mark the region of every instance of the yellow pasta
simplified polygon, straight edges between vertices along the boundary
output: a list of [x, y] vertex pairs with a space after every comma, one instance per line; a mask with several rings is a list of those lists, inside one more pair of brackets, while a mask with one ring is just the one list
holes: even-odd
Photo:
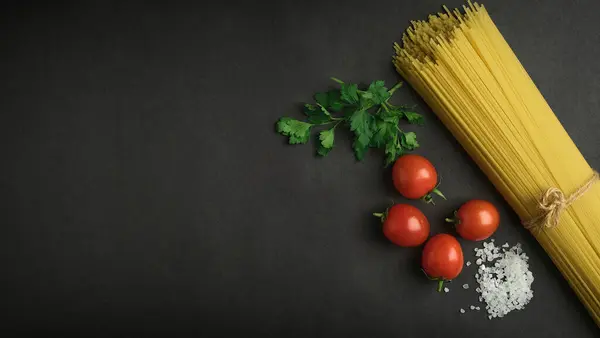
[[[576, 191], [593, 177], [594, 172], [583, 157], [495, 25], [483, 5], [469, 3], [462, 13], [457, 10], [430, 16], [427, 21], [414, 21], [404, 36], [402, 46], [395, 44], [396, 55], [393, 60], [397, 70], [419, 93], [480, 167], [524, 222], [538, 217], [541, 211], [538, 207], [539, 198], [548, 188], [557, 187], [567, 196]], [[547, 252], [596, 321], [600, 326], [600, 183], [596, 183], [563, 211], [556, 226], [550, 227], [539, 224], [531, 228], [533, 234]]]

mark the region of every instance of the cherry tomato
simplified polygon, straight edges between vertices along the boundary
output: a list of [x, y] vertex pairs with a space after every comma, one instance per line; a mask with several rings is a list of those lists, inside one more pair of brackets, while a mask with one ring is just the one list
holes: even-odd
[[446, 220], [455, 224], [456, 230], [460, 236], [468, 240], [479, 241], [489, 238], [497, 229], [500, 223], [498, 210], [489, 202], [482, 200], [470, 200], [461, 206], [455, 213], [455, 218]]
[[396, 204], [387, 210], [385, 214], [376, 213], [374, 215], [382, 218], [383, 224], [383, 233], [393, 243], [403, 247], [411, 247], [418, 246], [424, 243], [429, 235], [430, 225], [425, 215], [420, 210], [413, 206], [405, 204]]
[[429, 203], [433, 202], [430, 193], [436, 193], [445, 199], [444, 195], [436, 188], [438, 180], [437, 172], [433, 165], [424, 157], [417, 155], [404, 155], [397, 159], [393, 167], [392, 177], [395, 188], [405, 197], [411, 199], [422, 199]]
[[464, 261], [462, 249], [455, 237], [447, 234], [439, 234], [434, 236], [425, 244], [422, 255], [422, 266], [423, 270], [430, 279], [438, 280], [438, 291], [441, 291], [444, 281], [451, 280], [457, 277], [462, 270]]

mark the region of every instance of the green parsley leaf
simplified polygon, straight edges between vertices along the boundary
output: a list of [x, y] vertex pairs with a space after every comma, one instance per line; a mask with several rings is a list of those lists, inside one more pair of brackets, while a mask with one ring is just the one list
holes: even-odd
[[395, 122], [389, 123], [381, 119], [377, 118], [373, 124], [374, 131], [373, 136], [371, 140], [371, 147], [380, 147], [384, 145], [391, 139], [394, 137], [397, 131], [396, 129], [397, 121]]
[[353, 147], [355, 151], [355, 155], [357, 160], [361, 161], [363, 160], [367, 150], [368, 150], [368, 146], [364, 145], [357, 141], [355, 141], [353, 145]]
[[317, 106], [310, 104], [305, 104], [304, 109], [304, 114], [308, 117], [308, 121], [313, 124], [320, 124], [328, 122], [331, 120], [330, 114], [319, 106]]
[[424, 119], [422, 115], [418, 113], [409, 111], [403, 111], [404, 114], [409, 123], [413, 124], [422, 125], [424, 124]]
[[327, 130], [320, 131], [319, 140], [321, 141], [321, 145], [326, 148], [332, 148], [334, 143], [334, 128]]
[[417, 143], [416, 134], [413, 132], [409, 132], [405, 133], [401, 133], [401, 145], [405, 148], [409, 150], [413, 150], [420, 146], [419, 145], [418, 141]]
[[277, 131], [283, 135], [289, 136], [289, 144], [304, 144], [309, 140], [311, 129], [313, 125], [309, 123], [304, 122], [287, 117], [282, 117], [277, 124]]
[[325, 156], [330, 152], [332, 148], [324, 148], [323, 146], [319, 145], [317, 148], [317, 154], [321, 156]]
[[361, 109], [357, 109], [350, 117], [350, 127], [352, 131], [354, 131], [357, 136], [364, 135], [368, 136], [369, 138], [372, 136], [371, 125], [373, 117], [370, 113]]
[[370, 84], [370, 85], [367, 91], [367, 92], [372, 94], [372, 99], [375, 104], [381, 104], [388, 100], [391, 96], [386, 87], [384, 81], [375, 81]]
[[392, 109], [382, 109], [378, 114], [379, 117], [383, 120], [390, 123], [397, 125], [402, 117], [404, 117], [404, 113], [399, 109], [395, 108], [390, 108]]
[[359, 134], [361, 135], [356, 135], [356, 137], [355, 142], [357, 142], [362, 148], [362, 146], [367, 147], [370, 145], [371, 137], [367, 134]]
[[328, 107], [328, 93], [323, 92], [319, 92], [314, 95], [314, 98], [317, 103], [324, 107]]
[[386, 167], [395, 162], [397, 158], [403, 155], [403, 150], [401, 146], [399, 146], [396, 138], [394, 138], [394, 139], [387, 143], [385, 148], [386, 160], [385, 165]]
[[319, 135], [320, 145], [320, 146], [317, 151], [319, 155], [323, 156], [327, 155], [332, 148], [333, 148], [334, 142], [334, 128], [329, 129], [321, 131]]
[[356, 84], [341, 84], [341, 88], [340, 92], [342, 100], [350, 104], [355, 104], [359, 102], [358, 92], [358, 88]]
[[356, 156], [358, 160], [362, 160], [369, 146], [373, 134], [372, 130], [373, 116], [368, 112], [361, 109], [357, 109], [350, 117], [350, 128], [355, 134], [354, 148]]
[[342, 100], [341, 102], [341, 97], [340, 90], [334, 89], [327, 92], [321, 92], [315, 94], [314, 98], [318, 105], [331, 110], [335, 112], [338, 112], [342, 110], [344, 106]]
[[330, 90], [328, 93], [328, 104], [327, 108], [331, 108], [330, 109], [335, 112], [338, 112], [342, 110], [344, 106], [342, 100], [341, 102], [341, 97], [340, 90]]
[[374, 98], [373, 93], [366, 91], [368, 92], [361, 92], [359, 101], [360, 103], [361, 109], [366, 110], [370, 109], [375, 104], [373, 98]]

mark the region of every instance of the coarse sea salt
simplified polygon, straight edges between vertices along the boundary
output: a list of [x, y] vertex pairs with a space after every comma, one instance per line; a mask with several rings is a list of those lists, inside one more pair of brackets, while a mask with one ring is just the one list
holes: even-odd
[[[477, 249], [476, 256], [481, 258], [481, 264], [479, 258], [477, 263], [479, 266], [478, 272], [475, 276], [480, 287], [475, 289], [480, 294], [479, 301], [485, 301], [489, 319], [498, 317], [502, 317], [514, 310], [521, 310], [529, 303], [533, 296], [533, 291], [531, 285], [534, 279], [528, 265], [528, 256], [522, 252], [521, 245], [517, 244], [504, 252], [500, 252], [500, 247], [496, 247], [493, 242], [483, 243], [483, 248]], [[491, 262], [488, 266], [482, 265], [483, 261]]]

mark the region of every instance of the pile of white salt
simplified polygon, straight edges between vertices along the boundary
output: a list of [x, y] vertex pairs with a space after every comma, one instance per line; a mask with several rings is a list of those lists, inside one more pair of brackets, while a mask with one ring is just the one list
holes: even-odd
[[519, 244], [509, 248], [508, 242], [501, 247], [494, 246], [493, 240], [483, 244], [483, 248], [478, 248], [474, 249], [477, 257], [478, 272], [475, 276], [479, 286], [476, 290], [480, 295], [479, 300], [486, 303], [486, 309], [488, 313], [488, 318], [502, 317], [514, 310], [521, 310], [529, 303], [533, 296], [531, 285], [534, 279], [528, 264], [528, 256], [522, 252], [521, 245]]

